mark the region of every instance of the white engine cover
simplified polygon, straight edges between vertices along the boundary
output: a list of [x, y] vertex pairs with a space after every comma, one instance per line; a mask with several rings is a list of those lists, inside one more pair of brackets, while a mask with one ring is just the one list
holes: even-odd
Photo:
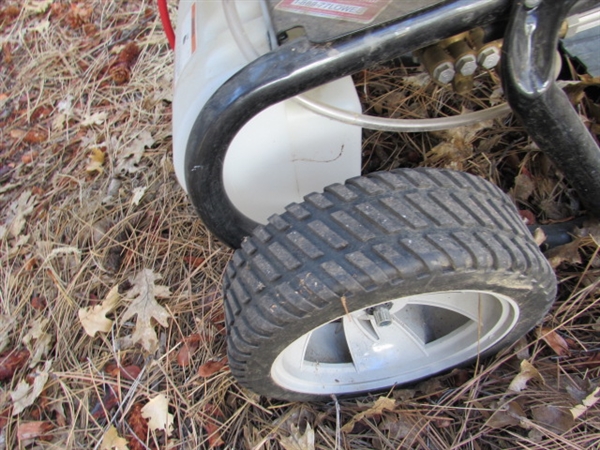
[[[283, 212], [286, 205], [301, 201], [304, 195], [320, 190], [329, 185], [361, 174], [361, 128], [331, 120], [305, 109], [292, 100], [287, 100], [264, 110], [245, 125], [232, 142], [225, 159], [224, 180], [227, 195], [238, 210], [256, 222], [264, 223], [271, 214]], [[221, 0], [180, 1], [178, 17], [175, 62], [175, 79], [173, 109], [173, 131], [174, 165], [179, 183], [186, 189], [184, 163], [188, 140], [193, 124], [205, 104], [215, 91], [230, 77], [248, 63], [238, 48], [226, 20]], [[261, 6], [261, 0], [237, 0], [237, 7], [245, 32], [258, 52], [262, 54], [269, 51], [268, 27]], [[312, 90], [305, 95], [338, 108], [360, 113], [361, 107], [352, 79], [347, 77]]]

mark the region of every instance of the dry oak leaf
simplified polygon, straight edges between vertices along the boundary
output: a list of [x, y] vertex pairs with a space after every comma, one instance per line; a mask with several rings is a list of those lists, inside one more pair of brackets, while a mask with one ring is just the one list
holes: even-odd
[[105, 112], [98, 112], [90, 115], [86, 115], [81, 119], [80, 125], [84, 127], [89, 127], [93, 125], [100, 125], [104, 123], [108, 117], [108, 114]]
[[164, 430], [169, 437], [173, 430], [173, 414], [168, 413], [168, 400], [163, 394], [159, 394], [148, 402], [141, 410], [141, 414], [143, 418], [148, 419], [148, 425], [151, 430]]
[[9, 337], [16, 323], [16, 319], [10, 315], [0, 314], [0, 352], [3, 352], [10, 342]]
[[35, 196], [32, 196], [32, 191], [23, 191], [17, 200], [15, 201], [7, 208], [8, 212], [8, 218], [5, 222], [7, 226], [6, 228], [0, 227], [0, 239], [10, 236], [11, 237], [15, 237], [19, 236], [25, 225], [27, 217], [33, 212], [35, 203]]
[[574, 419], [576, 419], [583, 415], [586, 411], [597, 403], [600, 399], [600, 387], [596, 387], [586, 398], [581, 401], [583, 402], [570, 409], [571, 414], [572, 414]]
[[15, 390], [10, 393], [11, 398], [13, 402], [13, 408], [12, 415], [15, 416], [21, 413], [26, 408], [33, 404], [42, 392], [49, 377], [49, 370], [52, 363], [52, 359], [46, 362], [42, 371], [35, 371], [37, 372], [34, 376], [33, 382], [31, 385], [24, 380], [20, 381]]
[[538, 336], [544, 340], [554, 351], [557, 355], [562, 356], [566, 356], [570, 354], [569, 346], [565, 339], [559, 334], [551, 328], [546, 327], [542, 327], [538, 329]]
[[91, 308], [89, 307], [79, 309], [78, 314], [79, 319], [85, 331], [89, 336], [94, 337], [97, 332], [109, 332], [113, 324], [113, 320], [107, 318], [106, 315], [113, 311], [119, 302], [120, 297], [117, 285], [111, 289], [102, 303]]
[[48, 318], [41, 317], [35, 320], [34, 320], [28, 333], [24, 336], [22, 340], [31, 354], [31, 360], [28, 368], [33, 368], [47, 355], [50, 350], [52, 342], [52, 336], [45, 331], [49, 322]]
[[284, 448], [286, 450], [315, 450], [315, 435], [314, 431], [309, 424], [306, 425], [306, 429], [304, 434], [300, 433], [299, 429], [296, 425], [292, 424], [291, 427], [291, 435], [280, 439], [280, 443]]
[[575, 423], [574, 418], [570, 412], [564, 408], [559, 407], [552, 405], [538, 405], [531, 409], [532, 416], [535, 421], [554, 433], [563, 434], [570, 430]]
[[366, 410], [356, 415], [347, 423], [340, 429], [344, 432], [351, 432], [355, 424], [365, 418], [372, 417], [372, 416], [382, 414], [384, 410], [388, 410], [393, 411], [396, 405], [396, 400], [390, 398], [384, 397], [380, 397], [374, 402], [373, 406]]
[[522, 407], [518, 402], [514, 400], [498, 407], [486, 423], [486, 426], [493, 428], [505, 428], [505, 427], [521, 425], [527, 416]]
[[129, 145], [124, 151], [119, 154], [117, 158], [118, 162], [115, 171], [118, 174], [124, 174], [137, 172], [142, 169], [138, 165], [141, 161], [146, 147], [151, 147], [155, 141], [150, 132], [146, 131], [142, 131]]
[[574, 239], [572, 242], [552, 248], [544, 253], [551, 266], [555, 269], [563, 263], [573, 264], [582, 264], [582, 259], [579, 251], [579, 247], [581, 244], [581, 239]]
[[136, 325], [132, 337], [133, 343], [141, 343], [143, 348], [152, 354], [158, 347], [158, 338], [151, 319], [156, 320], [161, 326], [168, 327], [168, 320], [170, 316], [166, 309], [159, 305], [155, 298], [166, 298], [171, 295], [168, 287], [155, 284], [155, 281], [161, 278], [160, 274], [155, 274], [151, 269], [145, 269], [131, 280], [132, 287], [125, 295], [133, 300], [125, 312], [122, 318], [123, 323], [137, 315]]
[[114, 426], [110, 426], [108, 430], [105, 433], [102, 439], [100, 450], [130, 450], [127, 444], [127, 440], [119, 436], [117, 430]]
[[520, 392], [525, 389], [529, 380], [534, 379], [538, 381], [543, 384], [544, 380], [542, 376], [539, 372], [530, 362], [526, 360], [522, 360], [520, 366], [520, 371], [518, 375], [512, 380], [508, 388], [509, 391]]

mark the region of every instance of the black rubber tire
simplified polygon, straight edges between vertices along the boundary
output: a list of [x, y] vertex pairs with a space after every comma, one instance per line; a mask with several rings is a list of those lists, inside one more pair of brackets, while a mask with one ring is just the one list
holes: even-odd
[[287, 400], [312, 400], [324, 397], [319, 394], [297, 392], [283, 388], [273, 381], [270, 371], [275, 358], [292, 342], [309, 331], [350, 311], [360, 310], [402, 296], [453, 290], [483, 290], [505, 295], [513, 299], [520, 308], [519, 321], [504, 339], [481, 355], [491, 354], [521, 337], [538, 323], [551, 306], [556, 292], [556, 281], [552, 269], [536, 245], [509, 198], [495, 186], [480, 178], [464, 173], [423, 168], [371, 174], [325, 188], [324, 192], [308, 195], [303, 203], [289, 205], [285, 214], [272, 216], [266, 226], [259, 226], [235, 253], [226, 271], [224, 290], [230, 368], [240, 384], [262, 395]]

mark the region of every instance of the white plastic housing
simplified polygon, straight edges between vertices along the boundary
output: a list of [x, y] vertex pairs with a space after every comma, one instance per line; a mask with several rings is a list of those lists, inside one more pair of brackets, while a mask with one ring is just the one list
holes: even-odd
[[[258, 223], [264, 223], [271, 214], [283, 212], [286, 205], [303, 200], [303, 196], [336, 182], [342, 182], [361, 173], [361, 128], [331, 120], [304, 109], [291, 99], [264, 110], [243, 127], [232, 143], [225, 158], [224, 181], [227, 195], [238, 210]], [[226, 21], [221, 0], [182, 1], [179, 5], [175, 60], [175, 81], [173, 107], [173, 133], [174, 163], [178, 181], [186, 189], [184, 162], [188, 139], [193, 125], [205, 103], [226, 80], [246, 65], [247, 61], [237, 46]], [[237, 8], [247, 36], [260, 54], [270, 51], [266, 22], [259, 0], [237, 0]], [[360, 113], [361, 108], [352, 79], [348, 77], [317, 88], [306, 95], [336, 107]]]

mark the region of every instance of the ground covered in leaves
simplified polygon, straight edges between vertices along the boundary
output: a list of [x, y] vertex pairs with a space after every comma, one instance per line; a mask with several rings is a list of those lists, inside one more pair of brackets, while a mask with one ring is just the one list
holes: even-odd
[[[228, 448], [304, 450], [317, 449], [458, 448], [486, 449], [505, 448], [597, 448], [600, 437], [599, 391], [600, 371], [600, 287], [599, 226], [583, 223], [572, 243], [547, 252], [559, 278], [559, 296], [554, 308], [537, 330], [496, 357], [424, 382], [377, 396], [311, 404], [273, 402], [241, 389], [228, 372], [220, 284], [230, 251], [205, 231], [175, 179], [170, 153], [173, 56], [165, 41], [154, 2], [143, 0], [116, 1], [8, 0], [0, 3], [0, 448], [66, 448], [123, 449]], [[481, 175], [510, 193], [527, 222], [555, 223], [580, 215], [580, 203], [558, 170], [532, 143], [511, 116], [444, 133], [394, 134], [365, 131], [364, 171], [417, 166], [446, 167]], [[453, 114], [486, 107], [503, 100], [495, 73], [478, 75], [472, 95], [458, 96], [434, 84], [416, 70], [397, 65], [355, 75], [355, 80], [365, 108], [378, 115], [413, 117]], [[600, 107], [588, 95], [596, 80], [582, 79], [565, 63], [574, 81], [567, 86], [571, 99], [592, 130], [597, 133]]]

